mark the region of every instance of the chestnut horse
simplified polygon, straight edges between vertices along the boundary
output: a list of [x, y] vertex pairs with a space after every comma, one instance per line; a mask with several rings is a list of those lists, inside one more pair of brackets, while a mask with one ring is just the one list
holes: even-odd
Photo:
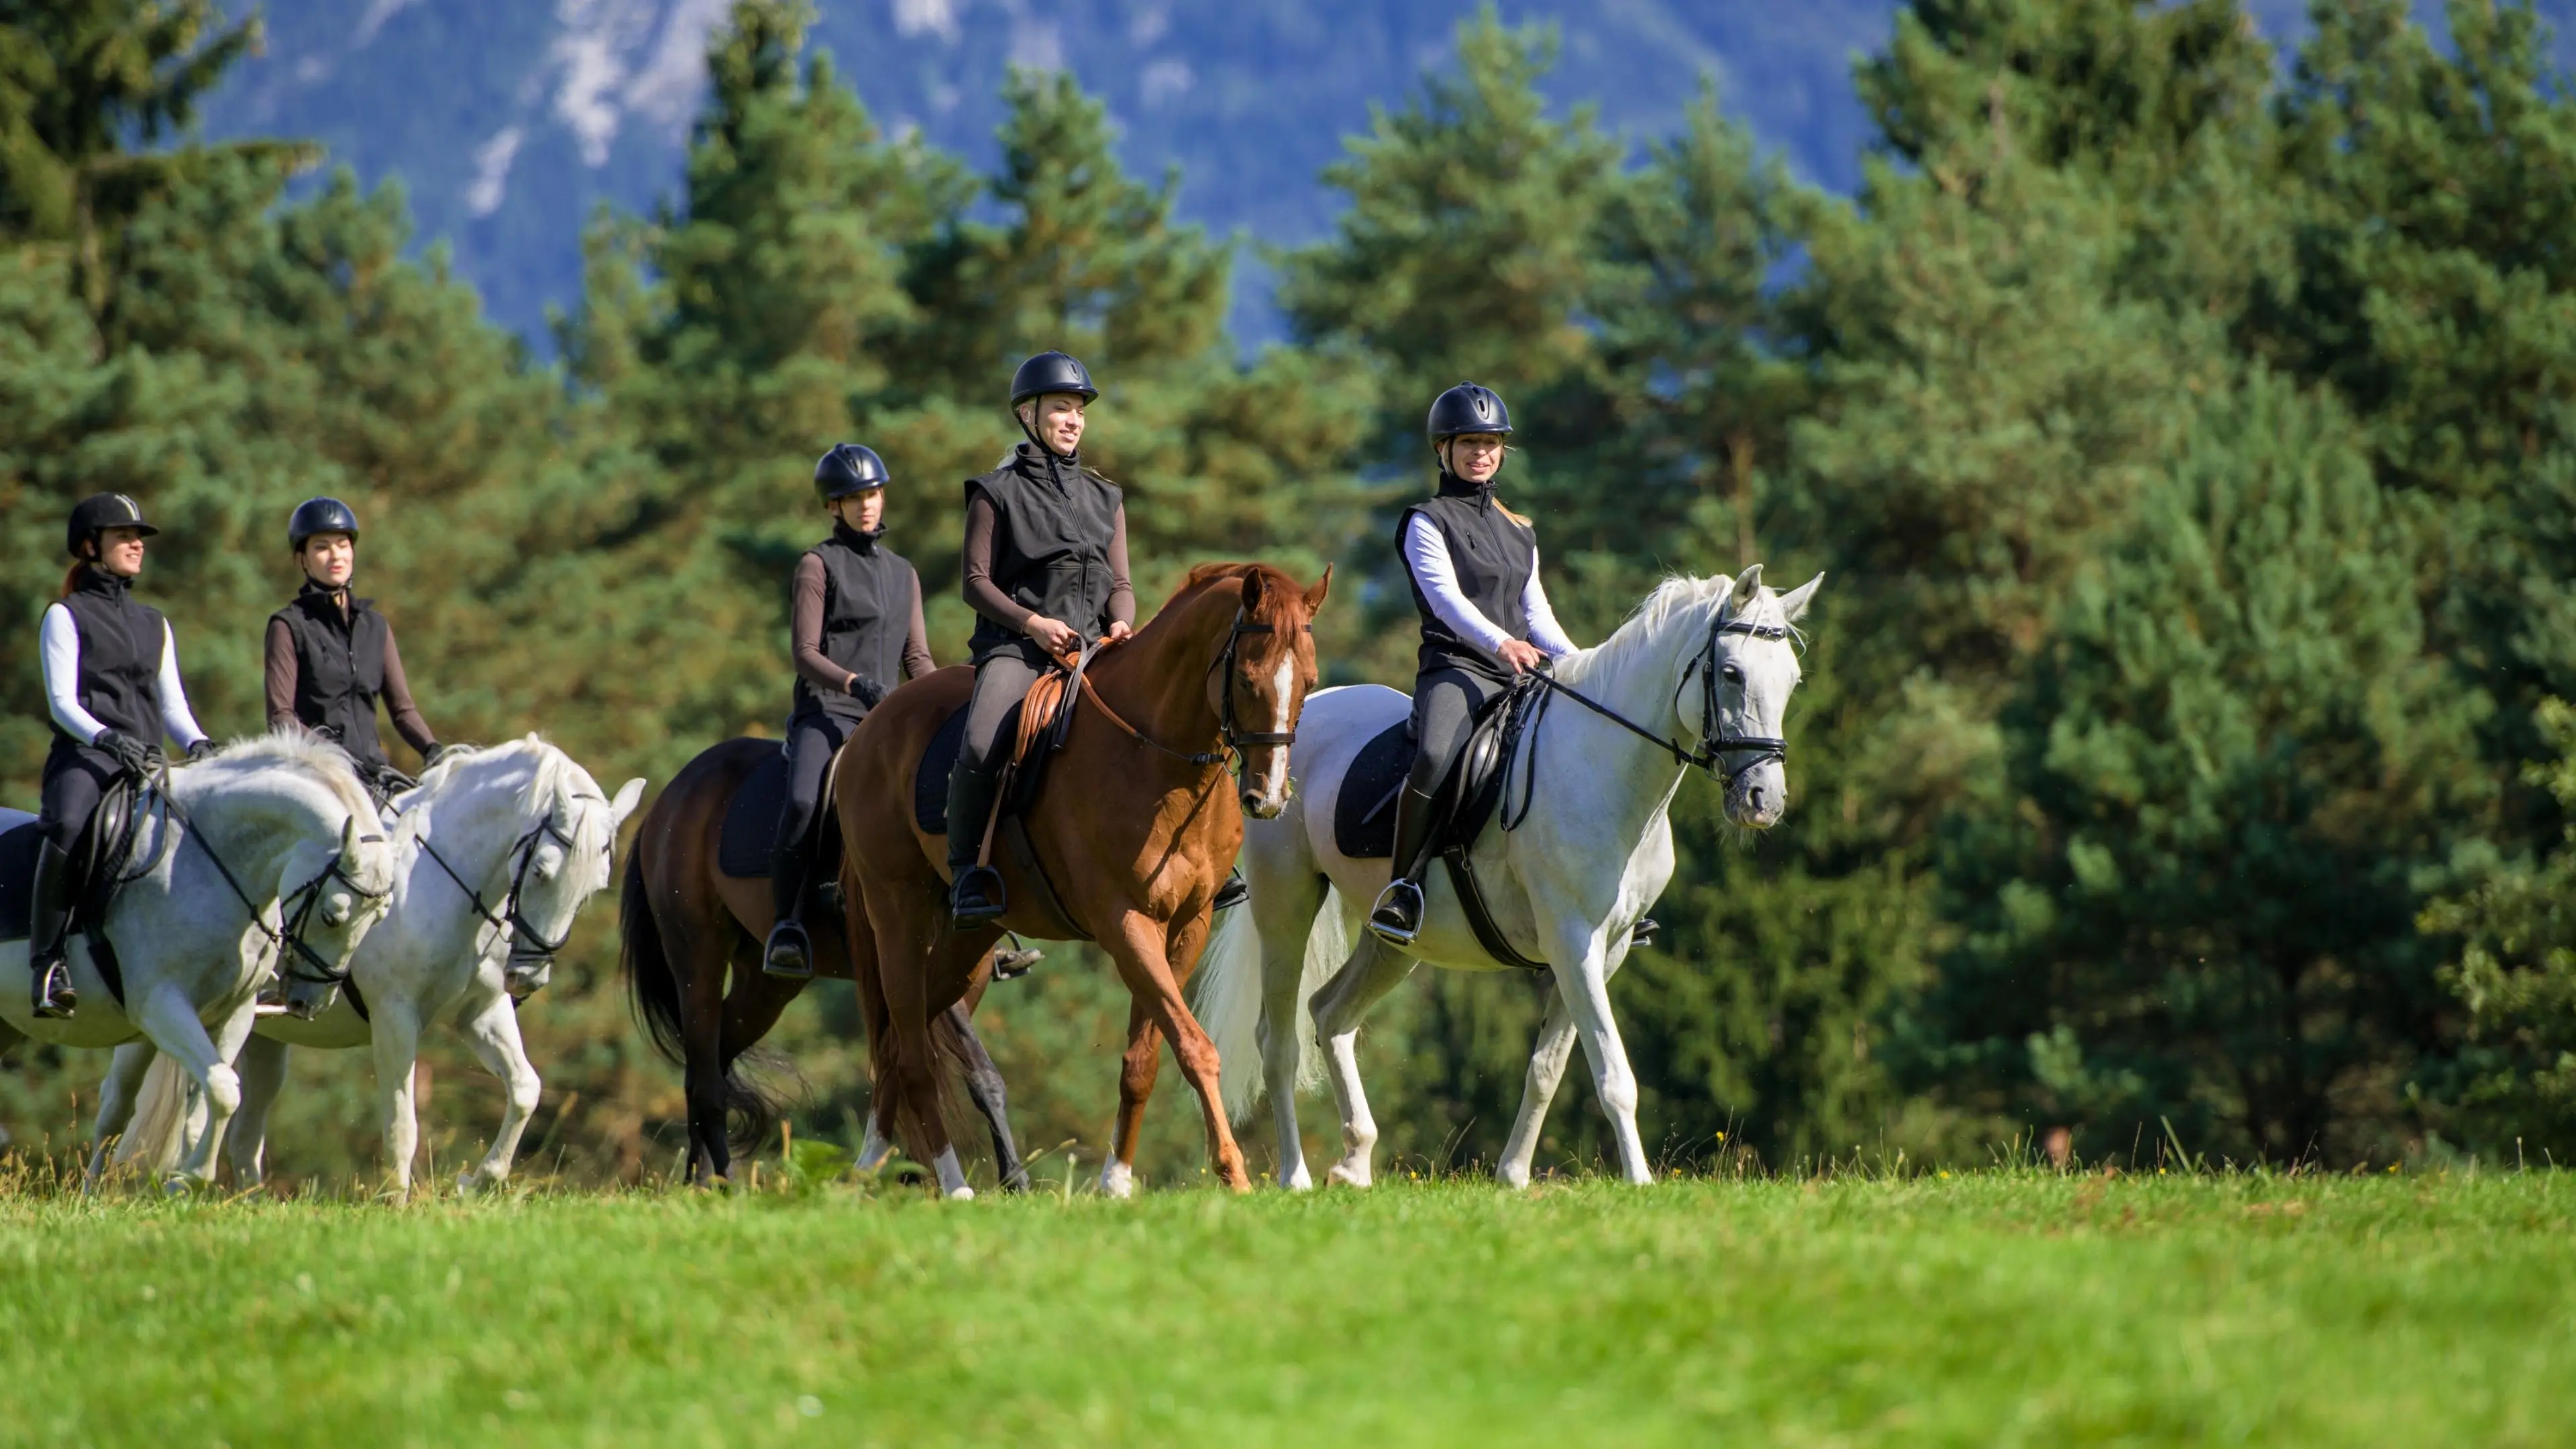
[[[729, 1119], [741, 1125], [739, 1140], [755, 1145], [769, 1134], [781, 1104], [737, 1070], [740, 1058], [763, 1038], [807, 982], [763, 972], [761, 941], [773, 921], [769, 879], [727, 877], [718, 868], [723, 822], [733, 798], [756, 768], [781, 748], [775, 740], [739, 738], [717, 743], [693, 758], [645, 814], [630, 854], [621, 901], [621, 958], [634, 1008], [660, 1051], [684, 1067], [691, 1181], [730, 1179]], [[1025, 1172], [1007, 1123], [1002, 1079], [967, 1019], [991, 974], [990, 953], [971, 960], [971, 988], [933, 1028], [941, 1046], [966, 1072], [971, 1097], [991, 1126], [998, 1176], [1007, 1188], [1025, 1187]], [[828, 910], [805, 913], [817, 978], [850, 979], [848, 941], [856, 927]]]
[[[922, 832], [913, 811], [915, 775], [926, 749], [972, 692], [972, 672], [957, 666], [920, 678], [888, 698], [852, 735], [832, 786], [845, 845], [844, 881], [858, 889], [873, 940], [854, 940], [852, 956], [870, 1039], [876, 1131], [895, 1137], [936, 1168], [948, 1196], [971, 1197], [946, 1132], [930, 1025], [971, 988], [977, 963], [1006, 925], [1023, 936], [1094, 939], [1111, 956], [1132, 998], [1117, 1117], [1100, 1184], [1113, 1197], [1131, 1193], [1137, 1131], [1166, 1036], [1202, 1107], [1211, 1161], [1228, 1188], [1249, 1189], [1244, 1163], [1218, 1096], [1218, 1054], [1181, 996], [1209, 932], [1212, 899], [1230, 871], [1242, 839], [1244, 813], [1273, 818], [1287, 805], [1289, 744], [1316, 670], [1310, 621], [1329, 591], [1331, 569], [1309, 590], [1267, 564], [1201, 564], [1145, 629], [1092, 659], [1064, 741], [1021, 815], [1039, 879], [995, 848], [1011, 910], [1002, 920], [959, 929], [947, 907], [945, 837]], [[1238, 757], [1244, 767], [1239, 790], [1223, 788]]]

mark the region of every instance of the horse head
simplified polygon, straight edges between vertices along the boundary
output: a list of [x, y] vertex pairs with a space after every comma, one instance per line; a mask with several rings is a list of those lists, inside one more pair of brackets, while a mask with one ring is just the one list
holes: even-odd
[[1762, 565], [1754, 564], [1722, 591], [1710, 621], [1706, 646], [1684, 670], [1684, 686], [1675, 690], [1676, 722], [1726, 783], [1724, 808], [1730, 822], [1762, 830], [1779, 822], [1786, 804], [1785, 742], [1781, 732], [1787, 704], [1803, 673], [1794, 646], [1796, 621], [1803, 617], [1823, 579], [1822, 574], [1784, 595], [1762, 584]]
[[1284, 573], [1266, 565], [1242, 568], [1239, 610], [1226, 644], [1210, 671], [1210, 703], [1219, 716], [1224, 743], [1240, 752], [1244, 763], [1238, 802], [1245, 813], [1259, 819], [1276, 818], [1290, 799], [1290, 751], [1305, 699], [1319, 679], [1311, 622], [1329, 595], [1331, 565], [1312, 587], [1301, 589]]
[[542, 809], [542, 818], [523, 836], [506, 906], [512, 936], [505, 979], [512, 993], [523, 998], [549, 982], [553, 960], [568, 939], [576, 917], [588, 900], [614, 882], [614, 849], [622, 822], [636, 809], [646, 784], [642, 778], [629, 779], [612, 801], [587, 772], [559, 749], [530, 736], [542, 753], [540, 768], [528, 791], [531, 814]]

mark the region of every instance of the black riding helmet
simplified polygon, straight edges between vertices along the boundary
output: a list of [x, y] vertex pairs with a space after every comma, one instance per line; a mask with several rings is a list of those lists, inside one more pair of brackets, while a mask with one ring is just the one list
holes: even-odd
[[75, 558], [84, 557], [83, 546], [108, 528], [134, 528], [147, 538], [160, 532], [147, 522], [138, 503], [130, 496], [120, 493], [98, 493], [85, 498], [75, 505], [68, 519], [66, 537], [67, 553]]
[[1473, 382], [1462, 382], [1440, 394], [1431, 405], [1427, 421], [1428, 438], [1435, 448], [1442, 441], [1459, 435], [1475, 433], [1509, 435], [1513, 430], [1507, 409], [1499, 396], [1491, 390]]
[[316, 497], [299, 504], [290, 516], [288, 531], [291, 551], [300, 552], [311, 537], [326, 533], [346, 533], [354, 543], [359, 533], [359, 526], [353, 510], [341, 500], [329, 497]]
[[1016, 369], [1012, 383], [1011, 405], [1014, 409], [1033, 398], [1058, 393], [1078, 395], [1087, 403], [1097, 398], [1099, 393], [1081, 362], [1062, 351], [1048, 351], [1028, 358]]
[[852, 443], [838, 443], [818, 459], [814, 473], [814, 483], [819, 499], [825, 503], [866, 490], [884, 488], [890, 481], [890, 472], [880, 456], [868, 447]]

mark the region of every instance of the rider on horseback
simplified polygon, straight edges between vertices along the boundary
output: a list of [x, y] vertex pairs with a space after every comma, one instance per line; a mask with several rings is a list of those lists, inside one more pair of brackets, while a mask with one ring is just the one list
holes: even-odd
[[1026, 438], [993, 472], [968, 480], [962, 592], [980, 618], [970, 643], [976, 676], [963, 742], [950, 779], [947, 850], [952, 879], [951, 911], [960, 923], [992, 919], [1007, 910], [999, 873], [977, 863], [1006, 751], [996, 748], [1003, 723], [1045, 668], [1096, 640], [1124, 639], [1132, 630], [1135, 600], [1129, 580], [1125, 516], [1120, 488], [1078, 460], [1087, 405], [1099, 395], [1080, 361], [1052, 350], [1023, 361], [1012, 380], [1011, 404]]
[[413, 782], [392, 769], [377, 733], [376, 704], [381, 697], [397, 733], [431, 765], [445, 752], [413, 701], [390, 623], [352, 589], [359, 526], [353, 511], [337, 498], [317, 497], [300, 504], [290, 516], [287, 535], [304, 579], [294, 599], [270, 616], [265, 638], [265, 690], [268, 725], [274, 730], [291, 722], [335, 739], [380, 798], [410, 787]]
[[788, 777], [773, 846], [772, 879], [776, 921], [765, 943], [764, 971], [799, 980], [813, 975], [812, 945], [799, 917], [810, 856], [806, 843], [831, 759], [860, 722], [894, 685], [935, 668], [928, 646], [919, 577], [904, 557], [881, 545], [884, 492], [890, 474], [879, 455], [864, 446], [842, 442], [817, 462], [813, 486], [834, 523], [832, 536], [801, 556], [794, 577], [791, 614], [794, 704], [787, 728]]
[[42, 673], [55, 737], [42, 773], [41, 839], [32, 888], [30, 951], [31, 994], [35, 1016], [68, 1018], [78, 1004], [64, 959], [70, 910], [70, 854], [107, 789], [123, 774], [144, 772], [156, 761], [164, 730], [195, 760], [211, 751], [212, 743], [194, 719], [181, 683], [172, 631], [160, 612], [131, 598], [130, 583], [142, 570], [146, 538], [158, 532], [128, 495], [104, 492], [82, 500], [70, 514], [66, 548], [74, 560], [57, 601], [45, 608], [40, 627]]
[[1368, 924], [1377, 936], [1399, 947], [1410, 946], [1421, 929], [1424, 903], [1420, 883], [1433, 828], [1435, 798], [1485, 707], [1509, 689], [1513, 677], [1578, 648], [1559, 627], [1542, 585], [1533, 525], [1498, 502], [1493, 493], [1512, 426], [1500, 396], [1473, 382], [1463, 382], [1436, 397], [1428, 415], [1428, 434], [1441, 468], [1436, 495], [1405, 510], [1399, 529], [1400, 546], [1422, 626], [1412, 716], [1417, 748], [1399, 801], [1391, 881], [1373, 907]]

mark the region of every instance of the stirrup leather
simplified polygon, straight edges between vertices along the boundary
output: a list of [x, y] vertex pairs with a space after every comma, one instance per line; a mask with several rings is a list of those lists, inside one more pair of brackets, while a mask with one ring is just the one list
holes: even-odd
[[1411, 945], [1421, 930], [1424, 901], [1420, 886], [1408, 879], [1399, 877], [1390, 881], [1373, 907], [1367, 923], [1371, 932], [1389, 944], [1404, 947]]

